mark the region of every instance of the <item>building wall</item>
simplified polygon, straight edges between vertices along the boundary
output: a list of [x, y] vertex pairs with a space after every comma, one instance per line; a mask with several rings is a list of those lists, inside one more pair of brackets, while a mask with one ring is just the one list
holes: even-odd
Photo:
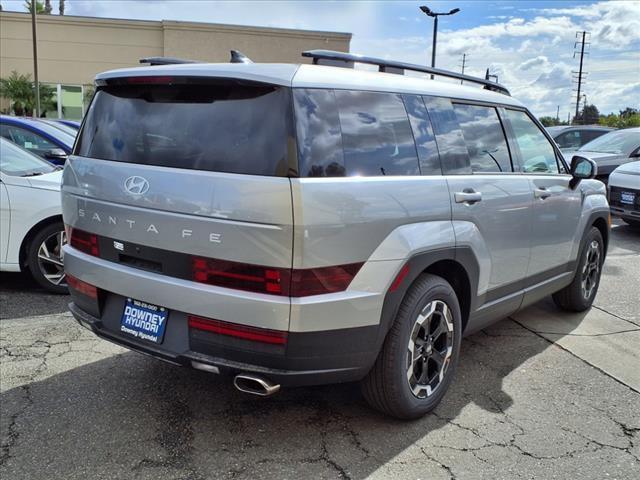
[[[228, 62], [230, 49], [240, 50], [255, 61], [270, 62], [301, 63], [310, 61], [300, 56], [301, 51], [315, 48], [349, 51], [351, 33], [323, 32], [172, 21], [140, 21], [52, 15], [38, 15], [38, 56], [39, 78], [42, 83], [74, 85], [91, 85], [96, 74], [106, 70], [139, 65], [139, 59], [151, 56], [172, 56], [212, 62]], [[33, 73], [33, 61], [31, 23], [31, 15], [26, 13], [0, 12], [0, 77], [5, 77], [15, 70], [22, 74]]]

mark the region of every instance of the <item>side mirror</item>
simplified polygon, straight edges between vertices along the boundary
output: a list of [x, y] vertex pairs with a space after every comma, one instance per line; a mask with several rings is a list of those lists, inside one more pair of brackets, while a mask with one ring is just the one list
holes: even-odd
[[55, 148], [45, 152], [44, 157], [51, 160], [56, 160], [64, 162], [67, 158], [67, 155], [65, 151], [59, 148]]
[[576, 187], [582, 179], [592, 179], [596, 177], [597, 173], [597, 166], [596, 162], [589, 158], [577, 155], [574, 155], [571, 162], [571, 172], [572, 178], [569, 185], [572, 189]]

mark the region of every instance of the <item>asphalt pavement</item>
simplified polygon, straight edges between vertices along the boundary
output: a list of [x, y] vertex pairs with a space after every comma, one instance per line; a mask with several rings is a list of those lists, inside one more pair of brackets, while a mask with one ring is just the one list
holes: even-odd
[[274, 478], [379, 479], [640, 479], [640, 233], [618, 223], [612, 229], [612, 240], [594, 308], [580, 316], [560, 313], [548, 299], [463, 340], [460, 364], [452, 387], [434, 413], [414, 422], [393, 421], [367, 407], [355, 384], [287, 389], [266, 400], [235, 392], [228, 378], [172, 366], [100, 340], [78, 325], [65, 310], [69, 297], [43, 294], [24, 275], [0, 274], [0, 479], [180, 479], [185, 480]]

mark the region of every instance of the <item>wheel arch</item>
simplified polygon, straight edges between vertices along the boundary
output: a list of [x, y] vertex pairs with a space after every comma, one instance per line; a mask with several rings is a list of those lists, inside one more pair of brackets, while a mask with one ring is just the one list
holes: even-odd
[[477, 292], [479, 277], [479, 263], [470, 247], [452, 247], [413, 254], [405, 263], [400, 271], [408, 266], [408, 272], [395, 290], [389, 289], [384, 299], [377, 342], [377, 355], [395, 318], [399, 307], [407, 292], [418, 277], [424, 273], [429, 273], [440, 276], [450, 283], [458, 298], [461, 308], [463, 333], [467, 325], [471, 313], [476, 306], [476, 299], [473, 292]]
[[32, 226], [24, 237], [20, 246], [19, 253], [19, 263], [22, 270], [26, 269], [27, 255], [27, 251], [32, 240], [35, 235], [43, 228], [51, 224], [58, 222], [63, 222], [63, 218], [61, 214], [57, 214], [43, 219], [38, 222]]

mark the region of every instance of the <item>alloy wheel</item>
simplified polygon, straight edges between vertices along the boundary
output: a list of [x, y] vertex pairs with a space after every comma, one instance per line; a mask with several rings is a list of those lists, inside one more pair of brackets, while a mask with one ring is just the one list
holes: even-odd
[[41, 244], [38, 249], [38, 265], [41, 272], [46, 279], [52, 284], [58, 286], [66, 286], [64, 267], [64, 253], [62, 248], [67, 242], [65, 231], [59, 231], [47, 237]]
[[441, 385], [450, 362], [453, 350], [454, 332], [453, 318], [450, 310], [446, 303], [440, 300], [435, 300], [430, 302], [425, 306], [417, 317], [411, 331], [408, 345], [406, 366], [407, 370], [407, 379], [414, 396], [424, 398], [431, 396]]
[[594, 239], [590, 244], [586, 252], [586, 260], [583, 267], [581, 281], [582, 293], [584, 298], [588, 300], [591, 296], [598, 283], [601, 264], [600, 260], [601, 256], [601, 252], [600, 243]]

